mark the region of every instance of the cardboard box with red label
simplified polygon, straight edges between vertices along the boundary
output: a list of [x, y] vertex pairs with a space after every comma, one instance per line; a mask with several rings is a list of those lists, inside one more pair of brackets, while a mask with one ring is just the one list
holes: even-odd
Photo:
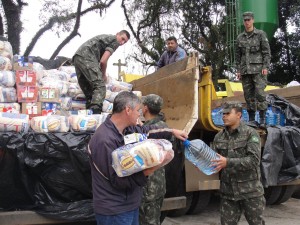
[[25, 85], [34, 86], [36, 85], [37, 77], [36, 72], [28, 70], [17, 70], [16, 73], [16, 84], [19, 85]]
[[35, 86], [17, 85], [17, 92], [18, 102], [37, 102], [38, 92], [38, 88], [39, 87]]

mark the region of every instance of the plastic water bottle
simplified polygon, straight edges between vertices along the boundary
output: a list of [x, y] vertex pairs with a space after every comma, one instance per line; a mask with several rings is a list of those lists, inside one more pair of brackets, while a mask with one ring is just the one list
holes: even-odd
[[266, 125], [270, 125], [272, 126], [276, 125], [276, 120], [275, 115], [273, 111], [271, 106], [269, 106], [266, 113]]
[[217, 109], [213, 109], [212, 112], [212, 119], [214, 124], [218, 126], [222, 126], [224, 125], [223, 118], [222, 120], [223, 115], [222, 108], [215, 108]]
[[216, 159], [218, 159], [218, 157], [215, 151], [214, 151], [200, 139], [190, 140], [185, 140], [183, 143], [185, 147], [185, 156], [187, 160], [188, 160], [204, 173], [204, 174], [209, 175], [215, 173], [214, 168], [216, 168], [212, 166], [212, 164], [211, 160]]
[[259, 111], [256, 111], [255, 114], [255, 121], [258, 123], [260, 123], [260, 118]]
[[213, 109], [212, 112], [211, 117], [212, 115], [212, 117], [213, 122], [216, 126], [218, 122], [217, 112], [217, 109]]
[[242, 112], [242, 120], [245, 122], [249, 122], [249, 115], [246, 109], [243, 109]]
[[276, 108], [275, 112], [276, 116], [276, 125], [285, 126], [285, 115], [284, 111], [280, 110], [282, 109]]
[[275, 125], [280, 125], [280, 109], [276, 108], [274, 112], [274, 119], [275, 121], [274, 120]]
[[285, 113], [282, 111], [280, 111], [280, 126], [285, 126], [286, 122], [286, 120]]

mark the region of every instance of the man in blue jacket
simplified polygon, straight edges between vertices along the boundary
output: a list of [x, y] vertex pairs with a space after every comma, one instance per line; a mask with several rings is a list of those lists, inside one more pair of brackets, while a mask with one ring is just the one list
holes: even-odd
[[168, 38], [166, 42], [167, 46], [167, 50], [164, 51], [159, 60], [157, 64], [157, 67], [158, 69], [170, 64], [178, 61], [181, 60], [187, 56], [185, 50], [178, 46], [177, 39], [173, 36], [172, 36]]
[[141, 126], [135, 126], [140, 115], [139, 111], [141, 108], [141, 101], [136, 95], [131, 92], [123, 91], [116, 96], [113, 105], [113, 114], [105, 120], [96, 131], [89, 143], [88, 148], [90, 156], [92, 179], [93, 200], [94, 210], [97, 222], [97, 225], [106, 225], [110, 224], [119, 225], [139, 225], [139, 207], [141, 202], [142, 192], [142, 186], [146, 185], [148, 176], [154, 172], [159, 167], [153, 167], [126, 177], [118, 177], [112, 166], [112, 151], [124, 145], [126, 137], [124, 136], [134, 133], [148, 134], [151, 129], [151, 133], [148, 138], [158, 138], [169, 139], [172, 134], [176, 137], [182, 140], [186, 139], [187, 135], [184, 131], [166, 128], [164, 129], [155, 125]]

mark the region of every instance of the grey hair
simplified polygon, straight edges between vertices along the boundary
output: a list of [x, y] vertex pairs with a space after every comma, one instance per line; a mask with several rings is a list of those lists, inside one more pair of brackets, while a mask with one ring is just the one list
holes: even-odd
[[120, 92], [115, 98], [113, 104], [113, 114], [115, 113], [119, 113], [123, 111], [126, 107], [134, 108], [138, 105], [141, 104], [141, 101], [139, 97], [132, 92], [124, 91], [122, 92]]

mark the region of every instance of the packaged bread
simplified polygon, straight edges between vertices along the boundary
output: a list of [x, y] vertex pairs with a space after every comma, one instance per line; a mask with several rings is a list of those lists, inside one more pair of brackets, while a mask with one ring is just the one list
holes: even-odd
[[2, 86], [9, 87], [13, 87], [15, 85], [16, 81], [16, 77], [14, 72], [12, 71], [0, 70], [0, 85]]
[[54, 115], [51, 115], [47, 116], [43, 116], [33, 117], [30, 124], [32, 129], [36, 132], [68, 132], [69, 130], [69, 124], [68, 119], [66, 116]]
[[6, 113], [0, 113], [0, 130], [1, 132], [12, 131], [20, 132], [24, 133], [28, 131], [29, 125], [29, 116], [25, 114]]
[[172, 149], [172, 144], [168, 140], [162, 139], [148, 139], [143, 141], [132, 144], [125, 145], [117, 149], [112, 152], [112, 165], [114, 169], [119, 177], [125, 177], [148, 168], [156, 166], [163, 166], [170, 162], [174, 158], [174, 153]]
[[100, 125], [103, 121], [103, 115], [101, 114], [95, 114], [93, 115], [73, 115], [69, 116], [69, 121], [71, 128], [72, 131], [95, 131]]
[[12, 70], [12, 64], [10, 59], [6, 57], [2, 56], [0, 56], [0, 70]]

